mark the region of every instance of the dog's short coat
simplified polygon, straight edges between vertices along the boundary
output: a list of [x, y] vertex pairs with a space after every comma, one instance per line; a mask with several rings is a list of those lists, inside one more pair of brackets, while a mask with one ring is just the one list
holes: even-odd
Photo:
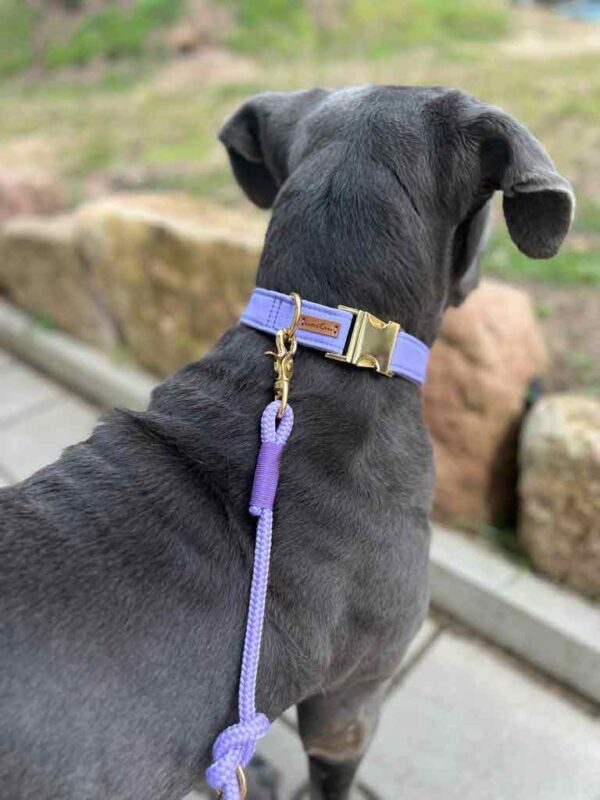
[[[155, 390], [147, 412], [114, 411], [98, 426], [88, 441], [67, 449], [59, 461], [0, 494], [2, 602], [2, 750], [0, 790], [4, 800], [179, 800], [208, 763], [214, 737], [236, 718], [236, 695], [253, 553], [254, 522], [247, 512], [262, 409], [272, 396], [273, 366], [263, 353], [273, 343], [269, 337], [238, 324], [199, 362], [186, 367]], [[274, 208], [258, 272], [258, 285], [330, 305], [343, 303], [401, 323], [408, 332], [432, 344], [445, 306], [458, 303], [476, 283], [491, 194], [503, 190], [505, 218], [513, 240], [524, 253], [540, 259], [556, 253], [572, 218], [573, 194], [536, 139], [509, 115], [452, 89], [372, 86], [342, 90], [262, 94], [244, 104], [220, 131], [237, 180], [255, 204]], [[428, 516], [433, 476], [430, 443], [422, 422], [419, 389], [409, 382], [330, 362], [314, 351], [299, 352], [291, 397], [297, 424], [283, 458], [257, 704], [271, 719], [298, 703], [300, 735], [310, 758], [311, 798], [346, 799], [357, 766], [371, 738], [385, 691], [427, 609]]]

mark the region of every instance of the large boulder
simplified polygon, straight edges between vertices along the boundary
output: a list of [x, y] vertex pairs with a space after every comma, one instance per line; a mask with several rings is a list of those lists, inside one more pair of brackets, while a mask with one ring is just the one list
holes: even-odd
[[519, 533], [520, 540], [535, 566], [545, 573], [595, 598], [600, 598], [600, 401], [589, 397], [554, 395], [541, 399], [532, 410], [523, 429], [520, 447], [520, 500]]
[[84, 207], [78, 214], [78, 235], [82, 255], [92, 270], [95, 283], [99, 288], [128, 348], [139, 362], [159, 374], [166, 374], [201, 356], [238, 317], [254, 285], [256, 269], [264, 237], [265, 221], [177, 194], [176, 195], [119, 196]]
[[518, 434], [531, 381], [545, 371], [547, 363], [546, 349], [527, 294], [519, 289], [486, 280], [467, 299], [460, 308], [446, 310], [439, 338], [433, 348], [424, 397], [424, 414], [433, 439], [437, 479], [433, 515], [446, 522], [470, 528], [482, 523], [501, 526], [513, 521], [516, 512], [517, 454]]
[[65, 209], [65, 195], [62, 187], [55, 178], [49, 175], [2, 172], [0, 176], [0, 222], [15, 216], [30, 215], [41, 215], [57, 213]]
[[0, 289], [14, 302], [31, 313], [42, 323], [51, 323], [90, 343], [104, 347], [112, 347], [117, 341], [117, 332], [110, 315], [104, 306], [79, 251], [78, 244], [77, 219], [74, 215], [65, 215], [47, 219], [28, 217], [14, 219], [5, 224], [0, 235]]

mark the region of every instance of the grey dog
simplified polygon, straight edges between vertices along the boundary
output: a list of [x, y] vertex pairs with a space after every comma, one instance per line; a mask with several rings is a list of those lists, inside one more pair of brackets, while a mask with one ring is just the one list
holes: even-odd
[[[238, 324], [201, 361], [187, 366], [156, 389], [146, 413], [117, 410], [106, 416], [87, 441], [67, 449], [57, 462], [0, 494], [2, 605], [2, 753], [0, 791], [3, 800], [180, 800], [208, 764], [215, 735], [236, 720], [236, 696], [253, 554], [255, 521], [246, 512], [258, 447], [260, 413], [272, 397], [273, 365], [263, 354], [273, 343], [266, 335]], [[371, 86], [359, 88], [263, 94], [248, 101], [226, 122], [220, 134], [239, 184], [253, 202], [273, 212], [256, 279], [260, 286], [334, 306], [341, 303], [393, 320], [429, 345], [434, 341], [445, 306], [459, 303], [476, 283], [492, 193], [502, 190], [505, 219], [512, 239], [527, 256], [546, 259], [557, 251], [569, 227], [575, 202], [568, 182], [559, 175], [539, 142], [511, 116], [454, 89]], [[312, 800], [347, 798], [358, 765], [372, 737], [384, 694], [428, 608], [429, 514], [433, 475], [430, 441], [422, 423], [420, 389], [408, 381], [329, 361], [316, 351], [300, 351], [291, 395], [297, 423], [282, 460], [257, 706], [273, 720], [294, 704], [298, 707], [300, 737], [308, 755]]]

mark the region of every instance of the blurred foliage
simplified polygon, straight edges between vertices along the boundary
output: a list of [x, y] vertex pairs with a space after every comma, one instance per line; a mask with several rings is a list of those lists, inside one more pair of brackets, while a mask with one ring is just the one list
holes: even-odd
[[[296, 54], [300, 52], [362, 54], [381, 57], [399, 47], [426, 43], [442, 45], [454, 41], [497, 38], [507, 31], [509, 15], [505, 4], [499, 0], [402, 0], [380, 0], [376, 3], [368, 0], [212, 0], [213, 5], [226, 6], [233, 20], [233, 30], [223, 43], [243, 52], [277, 55]], [[177, 20], [185, 5], [181, 0], [133, 0], [129, 3], [107, 0], [101, 8], [84, 0], [61, 0], [62, 14], [71, 11], [76, 25], [54, 26], [46, 40], [38, 37], [38, 65], [49, 69], [71, 65], [80, 66], [99, 58], [138, 57], [158, 48], [151, 41], [152, 32]], [[22, 0], [0, 0], [0, 74], [10, 74], [32, 65], [35, 59], [33, 43], [36, 29], [49, 16], [58, 14], [56, 3], [48, 3], [45, 9], [28, 5]]]
[[44, 58], [45, 65], [50, 68], [68, 65], [83, 65], [94, 59], [101, 57], [113, 58], [142, 55], [148, 46], [148, 38], [154, 30], [175, 20], [179, 15], [181, 3], [179, 0], [136, 0], [131, 6], [125, 7], [116, 2], [110, 3], [95, 13], [83, 17], [71, 37], [64, 43], [51, 43], [47, 46]]
[[509, 15], [505, 4], [499, 0], [452, 0], [402, 0], [377, 0], [322, 0], [318, 2], [307, 0], [219, 0], [231, 10], [236, 26], [228, 42], [236, 49], [252, 53], [295, 54], [299, 52], [361, 54], [375, 57], [384, 55], [401, 46], [413, 46], [423, 44], [441, 44], [451, 41], [471, 39], [485, 40], [502, 36], [508, 29]]
[[0, 74], [14, 73], [27, 67], [32, 63], [34, 50], [33, 46], [36, 14], [21, 0], [0, 0]]
[[[61, 0], [62, 13], [52, 2], [41, 8], [21, 0], [0, 0], [0, 75], [12, 74], [35, 65], [50, 68], [72, 65], [80, 66], [100, 57], [112, 58], [140, 56], [147, 51], [151, 34], [157, 29], [175, 21], [181, 12], [182, 0], [135, 0], [127, 6], [112, 0], [86, 14], [86, 0]], [[52, 34], [46, 37], [36, 36], [47, 19], [53, 16], [58, 19], [69, 11], [77, 14], [74, 27], [57, 25], [51, 27]]]
[[236, 21], [236, 27], [229, 40], [232, 47], [246, 52], [268, 51], [272, 53], [287, 54], [313, 47], [318, 41], [318, 29], [305, 5], [299, 0], [222, 0], [230, 8]]
[[[592, 243], [583, 250], [578, 250], [569, 239], [559, 253], [551, 261], [533, 260], [519, 252], [504, 230], [496, 230], [493, 235], [483, 257], [482, 264], [485, 274], [509, 280], [524, 279], [538, 280], [553, 283], [577, 283], [592, 286], [600, 286], [600, 239]], [[600, 219], [598, 219], [598, 231], [600, 231]]]

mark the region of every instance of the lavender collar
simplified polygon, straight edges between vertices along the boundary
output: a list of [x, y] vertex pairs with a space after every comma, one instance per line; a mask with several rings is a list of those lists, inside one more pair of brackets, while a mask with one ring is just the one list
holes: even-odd
[[[419, 385], [424, 384], [430, 349], [420, 340], [401, 330], [398, 323], [391, 322], [385, 323], [367, 312], [341, 306], [333, 308], [303, 299], [300, 321], [296, 335], [299, 344], [325, 352], [328, 357], [361, 367], [370, 367], [383, 374], [403, 377]], [[295, 302], [289, 295], [256, 287], [241, 318], [243, 324], [274, 335], [280, 328], [289, 327], [294, 315]]]

